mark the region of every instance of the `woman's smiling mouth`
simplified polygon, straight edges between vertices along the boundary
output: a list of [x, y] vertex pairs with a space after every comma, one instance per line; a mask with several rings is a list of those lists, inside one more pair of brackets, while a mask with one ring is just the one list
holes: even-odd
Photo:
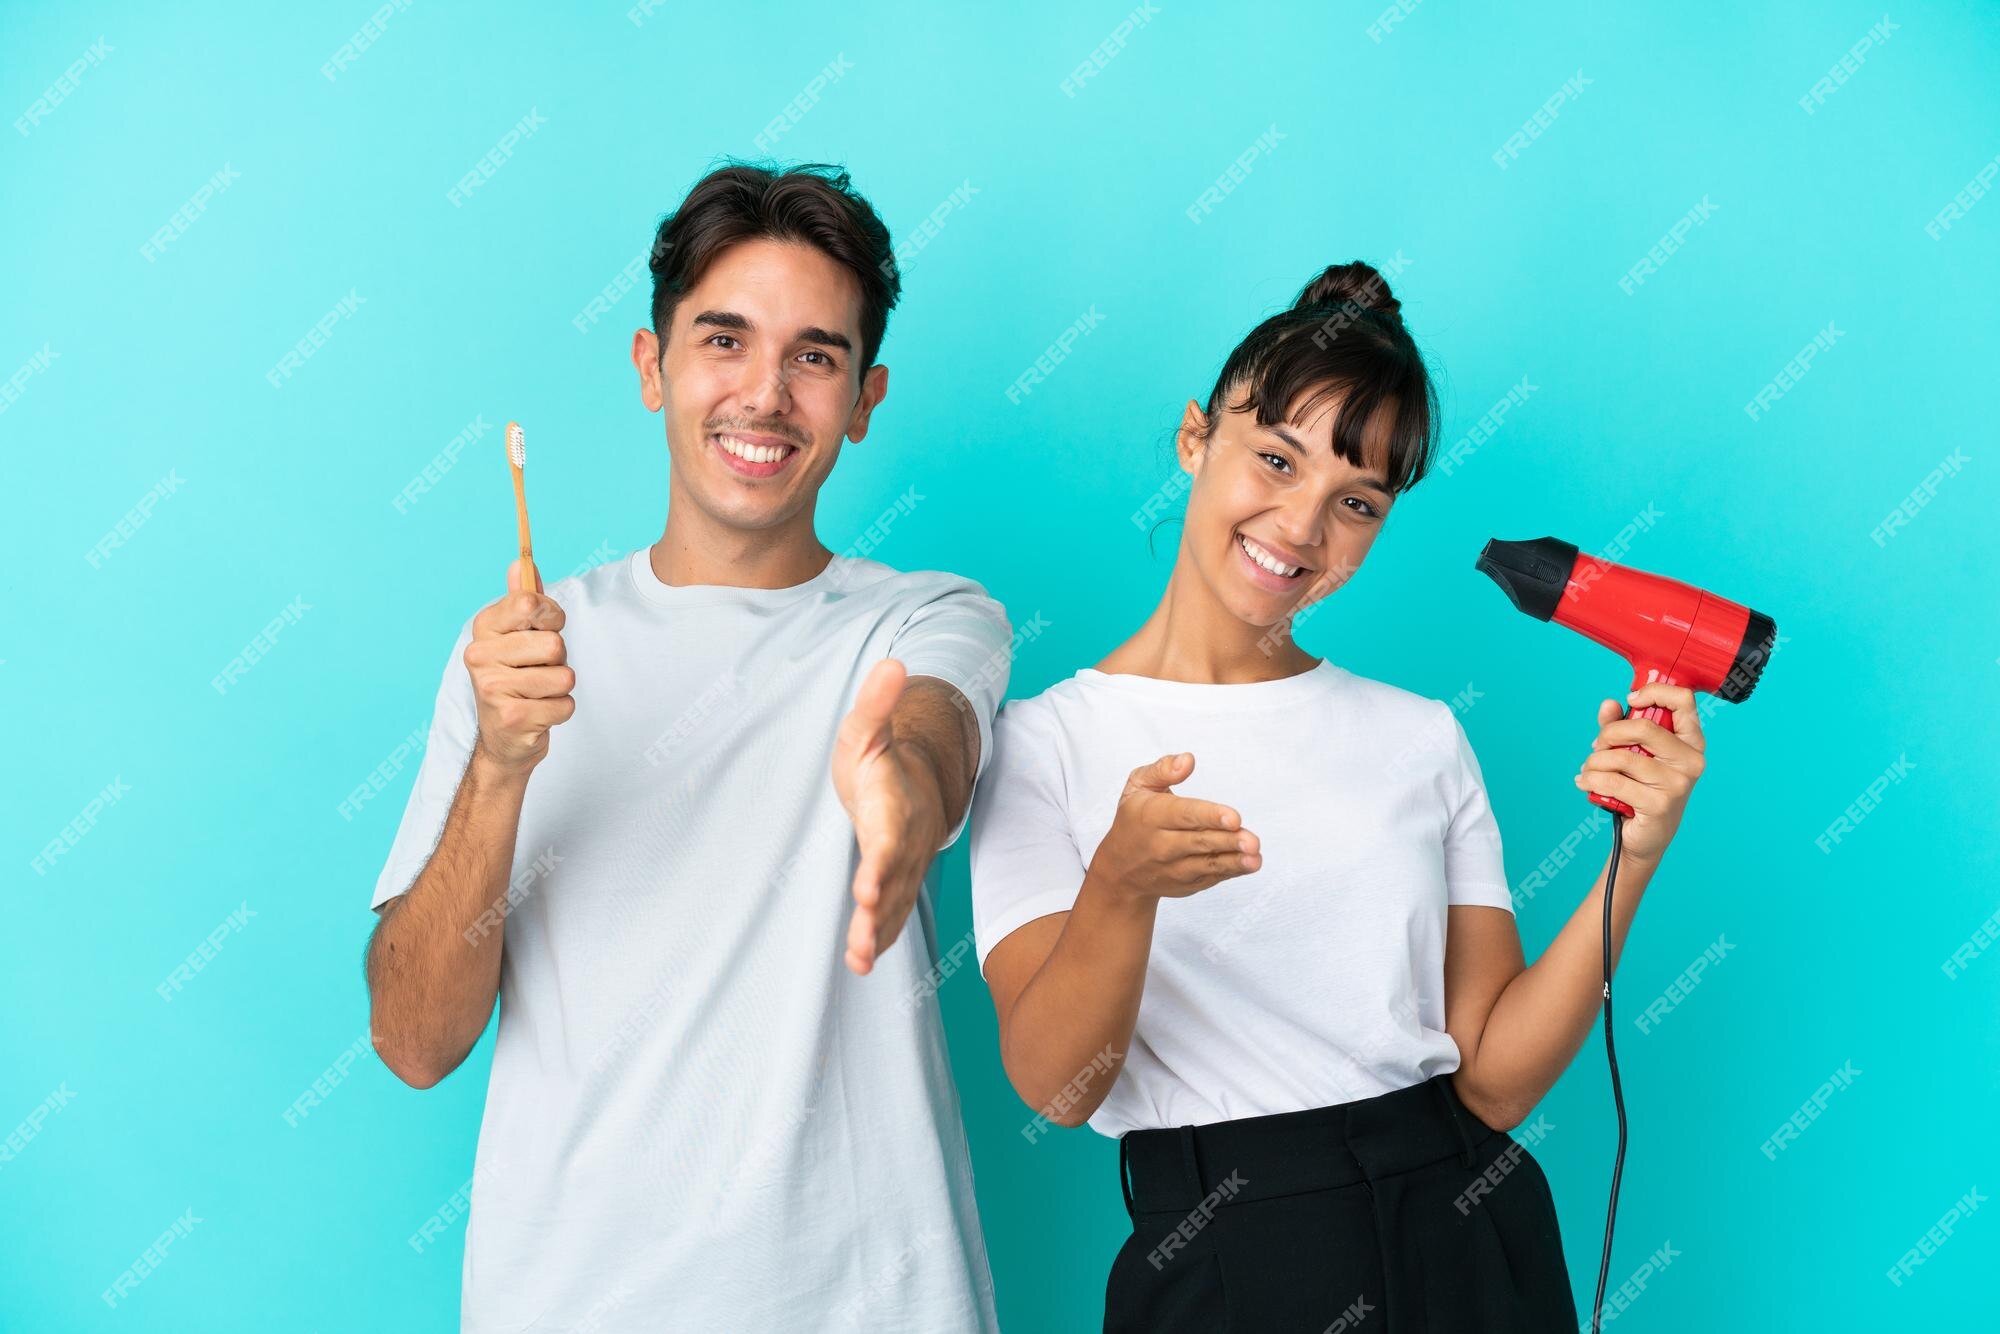
[[1240, 532], [1235, 533], [1235, 545], [1253, 581], [1262, 587], [1275, 591], [1289, 591], [1309, 572], [1308, 567], [1287, 562], [1269, 548]]

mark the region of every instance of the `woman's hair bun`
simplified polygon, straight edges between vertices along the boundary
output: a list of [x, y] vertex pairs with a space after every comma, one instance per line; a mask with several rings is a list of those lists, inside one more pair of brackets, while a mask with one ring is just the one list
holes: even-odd
[[1379, 271], [1365, 262], [1355, 261], [1328, 267], [1306, 285], [1295, 302], [1294, 309], [1303, 309], [1323, 305], [1352, 303], [1400, 321], [1400, 302], [1392, 295], [1387, 281]]

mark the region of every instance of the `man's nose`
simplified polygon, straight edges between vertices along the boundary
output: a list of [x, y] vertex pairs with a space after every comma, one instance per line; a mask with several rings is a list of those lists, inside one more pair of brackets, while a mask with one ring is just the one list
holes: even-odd
[[754, 358], [745, 363], [743, 381], [738, 385], [735, 396], [741, 411], [751, 420], [786, 414], [790, 409], [789, 362], [776, 355], [766, 358]]

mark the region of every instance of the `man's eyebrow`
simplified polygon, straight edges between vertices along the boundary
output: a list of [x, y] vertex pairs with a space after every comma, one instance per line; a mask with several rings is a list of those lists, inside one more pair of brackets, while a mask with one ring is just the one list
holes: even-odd
[[843, 333], [828, 330], [815, 326], [806, 326], [798, 331], [794, 341], [813, 343], [846, 351], [852, 351], [852, 343]]
[[733, 311], [705, 310], [692, 317], [691, 327], [712, 327], [747, 331], [752, 327], [747, 318]]
[[[1373, 490], [1386, 499], [1394, 500], [1394, 493], [1386, 479], [1372, 474], [1354, 478], [1353, 484]], [[1306, 451], [1306, 446], [1295, 436], [1282, 426], [1275, 425], [1266, 429], [1302, 453]]]
[[[704, 310], [692, 317], [691, 327], [709, 327], [747, 332], [755, 327], [746, 317], [734, 311]], [[852, 343], [844, 334], [815, 326], [805, 326], [795, 334], [794, 341], [815, 344], [848, 352], [852, 352]]]

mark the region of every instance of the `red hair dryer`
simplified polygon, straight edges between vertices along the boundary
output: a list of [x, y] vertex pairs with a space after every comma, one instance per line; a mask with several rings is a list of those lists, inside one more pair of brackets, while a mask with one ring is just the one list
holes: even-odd
[[[1553, 620], [1619, 653], [1632, 665], [1634, 688], [1665, 681], [1732, 702], [1747, 700], [1775, 646], [1777, 628], [1771, 618], [1693, 586], [1584, 555], [1572, 544], [1548, 537], [1527, 541], [1488, 541], [1475, 567], [1494, 579], [1518, 609], [1543, 621]], [[1591, 1330], [1601, 1325], [1627, 1130], [1614, 1041], [1612, 1011], [1613, 898], [1622, 845], [1622, 825], [1634, 810], [1620, 800], [1589, 792], [1590, 801], [1613, 812], [1611, 856], [1605, 873], [1602, 924], [1604, 1037], [1619, 1131]], [[1672, 729], [1671, 710], [1649, 705], [1636, 715]], [[1641, 745], [1629, 748], [1650, 755]]]
[[[1573, 544], [1549, 537], [1527, 541], [1489, 540], [1475, 566], [1493, 579], [1518, 609], [1543, 621], [1553, 620], [1622, 655], [1632, 665], [1634, 689], [1656, 681], [1683, 686], [1734, 703], [1748, 699], [1773, 649], [1777, 628], [1770, 617], [1680, 581], [1636, 570], [1583, 554]], [[1617, 799], [1590, 792], [1588, 800], [1629, 819], [1632, 807]], [[1673, 730], [1671, 710], [1649, 705], [1635, 715]], [[1636, 744], [1629, 749], [1651, 754]]]

